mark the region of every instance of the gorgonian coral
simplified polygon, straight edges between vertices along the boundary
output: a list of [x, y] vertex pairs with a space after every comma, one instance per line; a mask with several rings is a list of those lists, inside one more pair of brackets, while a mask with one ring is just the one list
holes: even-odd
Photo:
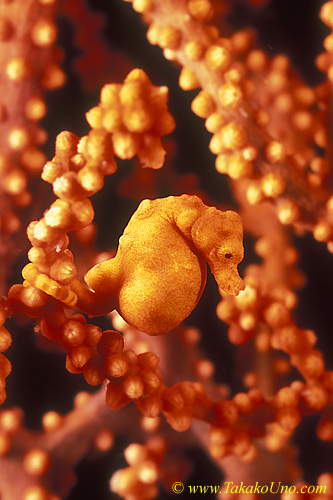
[[[172, 76], [154, 68], [155, 62], [131, 63], [127, 56], [105, 49], [99, 28], [108, 24], [107, 5], [103, 5], [105, 19], [82, 3], [47, 0], [8, 0], [0, 3], [0, 56], [3, 64], [0, 155], [1, 229], [0, 372], [0, 495], [2, 499], [47, 500], [83, 497], [75, 487], [74, 468], [92, 453], [99, 456], [111, 450], [106, 459], [111, 491], [128, 500], [162, 497], [160, 486], [178, 493], [179, 484], [204, 486], [215, 480], [216, 494], [243, 496], [242, 483], [254, 498], [264, 492], [253, 486], [276, 484], [283, 500], [307, 487], [313, 498], [331, 498], [333, 493], [331, 463], [315, 475], [299, 469], [305, 461], [301, 451], [298, 461], [295, 444], [305, 447], [299, 435], [315, 425], [321, 449], [332, 452], [333, 428], [333, 374], [321, 331], [305, 324], [298, 308], [298, 290], [305, 282], [296, 265], [304, 253], [295, 238], [309, 231], [332, 252], [331, 120], [333, 2], [323, 2], [317, 13], [328, 28], [322, 52], [315, 61], [324, 78], [312, 87], [297, 75], [288, 57], [262, 50], [252, 29], [231, 30], [233, 15], [243, 8], [274, 15], [274, 2], [205, 0], [133, 0], [124, 5], [118, 0], [108, 7], [121, 26], [121, 11], [126, 13], [126, 39], [131, 37], [130, 22], [138, 23], [142, 14], [149, 43], [161, 47]], [[46, 115], [45, 91], [64, 85], [65, 77], [59, 66], [62, 53], [53, 47], [59, 29], [65, 54], [64, 67], [72, 61], [85, 89], [100, 86], [100, 100], [90, 97], [85, 120], [72, 133], [63, 107], [60, 125], [49, 129], [56, 135], [55, 152], [40, 149], [47, 136], [37, 123]], [[194, 150], [194, 142], [205, 144], [205, 159], [186, 156], [180, 172], [173, 168], [186, 140]], [[11, 405], [21, 402], [27, 392], [26, 416], [35, 412], [43, 423], [40, 432], [24, 428], [22, 409]], [[216, 468], [213, 479], [206, 479], [207, 464], [202, 458], [194, 476], [189, 476], [196, 450], [203, 448]], [[179, 86], [191, 96], [180, 109], [167, 101], [177, 93], [174, 65], [180, 67]], [[205, 121], [199, 136], [181, 118], [187, 107]], [[221, 174], [228, 175], [236, 209], [222, 189]], [[126, 463], [110, 464], [121, 439]], [[10, 384], [21, 376], [29, 382], [16, 395]], [[66, 24], [71, 17], [77, 30], [72, 42], [66, 36]], [[214, 190], [204, 183], [215, 163]], [[70, 60], [73, 47], [84, 51], [78, 63]], [[24, 350], [25, 374], [20, 374], [19, 347]], [[102, 498], [97, 480], [90, 475], [94, 495]], [[228, 360], [233, 353], [237, 374], [233, 378]], [[23, 272], [10, 279], [9, 273], [14, 263]], [[55, 402], [58, 389], [62, 403], [68, 389], [67, 406]], [[30, 260], [17, 262], [17, 248]], [[87, 24], [92, 34], [79, 32], [81, 23]], [[187, 170], [200, 171], [200, 183]], [[56, 12], [67, 17], [57, 26]], [[24, 226], [32, 248], [26, 248]], [[71, 411], [68, 401], [78, 391]], [[217, 283], [212, 284], [207, 264]], [[108, 58], [117, 62], [110, 70]], [[101, 65], [103, 72], [90, 72]], [[83, 374], [75, 386], [75, 375]], [[77, 89], [79, 100], [86, 95]], [[114, 80], [102, 80], [111, 73]]]

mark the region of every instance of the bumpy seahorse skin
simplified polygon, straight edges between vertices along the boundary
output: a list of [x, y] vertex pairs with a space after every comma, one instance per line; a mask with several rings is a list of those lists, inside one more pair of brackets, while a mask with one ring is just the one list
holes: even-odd
[[113, 309], [117, 309], [121, 316], [130, 324], [150, 335], [156, 335], [168, 332], [174, 328], [188, 316], [198, 303], [206, 282], [206, 261], [209, 265], [220, 289], [234, 295], [245, 288], [236, 268], [243, 258], [243, 230], [240, 216], [232, 211], [221, 212], [214, 207], [207, 207], [197, 196], [184, 195], [177, 197], [171, 196], [166, 198], [142, 201], [130, 220], [120, 239], [117, 253], [114, 258], [96, 265], [85, 275], [85, 281], [94, 292], [88, 291], [83, 285], [76, 281], [73, 287], [78, 296], [78, 308], [91, 314], [103, 314]]

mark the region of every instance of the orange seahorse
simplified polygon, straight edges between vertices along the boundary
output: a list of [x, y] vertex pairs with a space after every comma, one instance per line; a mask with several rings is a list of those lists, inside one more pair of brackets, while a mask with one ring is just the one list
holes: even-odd
[[231, 210], [223, 212], [213, 207], [208, 207], [197, 196], [185, 195], [142, 201], [131, 218], [120, 239], [117, 253], [114, 258], [98, 264], [87, 272], [85, 279], [91, 291], [76, 279], [71, 287], [78, 297], [77, 307], [88, 314], [101, 315], [116, 309], [129, 324], [150, 335], [164, 334], [174, 328], [190, 314], [197, 304], [205, 286], [207, 273], [206, 266], [207, 261], [220, 289], [236, 296], [244, 287], [243, 282], [238, 273], [237, 266], [243, 259], [243, 229], [240, 216]]

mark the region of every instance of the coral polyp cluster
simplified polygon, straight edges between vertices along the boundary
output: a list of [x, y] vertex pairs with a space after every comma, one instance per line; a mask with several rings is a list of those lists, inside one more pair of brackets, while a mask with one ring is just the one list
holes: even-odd
[[174, 120], [167, 109], [168, 89], [164, 87], [153, 87], [143, 71], [132, 71], [125, 80], [123, 85], [111, 84], [104, 86], [101, 92], [101, 101], [100, 105], [91, 109], [86, 115], [88, 122], [93, 129], [101, 129], [112, 134], [112, 143], [116, 156], [122, 159], [130, 159], [137, 155], [142, 164], [151, 168], [159, 168], [163, 165], [165, 153], [160, 138], [172, 132], [175, 126]]
[[[254, 33], [250, 30], [239, 31], [229, 36], [221, 36], [217, 29], [208, 23], [223, 10], [227, 8], [227, 2], [194, 2], [185, 0], [179, 3], [180, 14], [176, 20], [173, 15], [173, 0], [162, 5], [158, 2], [149, 4], [143, 11], [145, 21], [149, 23], [147, 35], [149, 41], [160, 46], [164, 51], [164, 56], [182, 66], [179, 83], [184, 90], [202, 88], [191, 104], [193, 112], [206, 120], [206, 129], [213, 134], [209, 148], [216, 156], [216, 168], [218, 172], [229, 175], [233, 179], [243, 179], [246, 184], [245, 196], [251, 204], [256, 204], [267, 198], [275, 201], [279, 219], [284, 224], [308, 224], [309, 214], [314, 206], [316, 211], [323, 214], [330, 205], [330, 193], [327, 187], [329, 171], [328, 160], [316, 153], [313, 144], [323, 149], [328, 148], [328, 138], [325, 124], [329, 107], [329, 81], [313, 89], [303, 83], [293, 70], [287, 57], [279, 55], [270, 60], [264, 52], [256, 47]], [[329, 35], [325, 40], [326, 52], [318, 56], [317, 65], [323, 71], [330, 71], [332, 49]], [[316, 234], [320, 241], [330, 242], [331, 232], [328, 228], [330, 217], [329, 213], [326, 217], [326, 230], [325, 238], [316, 220]], [[331, 27], [330, 4], [321, 10], [321, 19]], [[308, 194], [303, 196], [290, 196], [295, 192]], [[261, 147], [257, 147], [259, 136]], [[301, 170], [305, 176], [297, 175]]]
[[[31, 293], [24, 292], [25, 296], [29, 295], [29, 307], [39, 307], [43, 306], [40, 292], [44, 292], [69, 306], [73, 307], [78, 299], [69, 286], [77, 275], [72, 253], [67, 249], [69, 241], [66, 232], [82, 229], [90, 224], [94, 217], [94, 210], [89, 198], [103, 187], [105, 175], [113, 174], [116, 170], [115, 153], [122, 158], [130, 158], [136, 154], [145, 156], [145, 141], [155, 141], [154, 151], [159, 155], [164, 156], [164, 151], [159, 138], [173, 129], [173, 120], [166, 108], [166, 90], [154, 89], [149, 80], [141, 70], [134, 70], [127, 77], [123, 85], [106, 85], [101, 92], [101, 107], [90, 110], [87, 114], [88, 120], [93, 122], [94, 128], [85, 136], [81, 138], [68, 131], [62, 132], [57, 136], [55, 155], [52, 161], [46, 162], [42, 174], [42, 179], [53, 185], [53, 192], [58, 198], [45, 213], [43, 218], [30, 224], [26, 232], [33, 246], [29, 252], [30, 263], [24, 268], [23, 273], [27, 286], [32, 286]], [[138, 91], [141, 95], [154, 92], [162, 95], [158, 118], [150, 124], [155, 127], [148, 136], [145, 127], [142, 131], [130, 132], [119, 132], [124, 117], [135, 114], [138, 106], [144, 109], [143, 103], [138, 103]], [[113, 113], [118, 116], [118, 124], [115, 129], [105, 129], [103, 123], [96, 123], [96, 109], [101, 110], [106, 106], [110, 106], [114, 104], [108, 117]], [[118, 95], [121, 91], [126, 102], [123, 106]], [[166, 120], [170, 124], [168, 129], [160, 125]], [[125, 147], [121, 152], [121, 144]], [[130, 142], [133, 147], [128, 148]], [[159, 113], [164, 110], [164, 115]]]
[[15, 234], [20, 228], [20, 211], [31, 203], [32, 197], [28, 186], [30, 177], [39, 175], [46, 160], [45, 154], [41, 149], [47, 138], [47, 134], [38, 123], [46, 114], [45, 93], [63, 85], [66, 77], [59, 66], [62, 56], [58, 48], [54, 47], [58, 30], [54, 20], [55, 2], [42, 3], [35, 0], [26, 2], [1, 2], [0, 41], [2, 48], [0, 58], [2, 71], [1, 82], [1, 110], [0, 127], [1, 131], [0, 158], [1, 183], [0, 187], [2, 208], [1, 219], [1, 228], [4, 234]]

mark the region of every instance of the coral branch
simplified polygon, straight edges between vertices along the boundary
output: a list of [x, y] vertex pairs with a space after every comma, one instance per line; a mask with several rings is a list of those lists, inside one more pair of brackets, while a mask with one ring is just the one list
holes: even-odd
[[[277, 56], [271, 62], [263, 52], [255, 48], [253, 34], [248, 31], [237, 32], [228, 38], [228, 30], [222, 27], [220, 32], [213, 26], [206, 25], [214, 14], [214, 2], [177, 1], [177, 9], [174, 0], [162, 2], [155, 0], [134, 6], [149, 24], [147, 36], [150, 43], [157, 44], [163, 49], [165, 57], [180, 64], [182, 68], [179, 83], [184, 90], [203, 89], [192, 102], [192, 109], [196, 115], [206, 119], [206, 127], [213, 135], [210, 145], [211, 152], [217, 155], [216, 168], [221, 173], [226, 173], [233, 179], [247, 178], [246, 196], [252, 205], [267, 197], [275, 201], [279, 218], [283, 224], [296, 224], [313, 230], [329, 205], [332, 192], [327, 185], [327, 161], [316, 155], [315, 145], [324, 148], [328, 148], [328, 138], [323, 122], [323, 113], [315, 108], [315, 91], [302, 83], [291, 69], [288, 59], [284, 56]], [[331, 228], [321, 239], [330, 242]], [[314, 213], [319, 214], [318, 218], [313, 218]]]

